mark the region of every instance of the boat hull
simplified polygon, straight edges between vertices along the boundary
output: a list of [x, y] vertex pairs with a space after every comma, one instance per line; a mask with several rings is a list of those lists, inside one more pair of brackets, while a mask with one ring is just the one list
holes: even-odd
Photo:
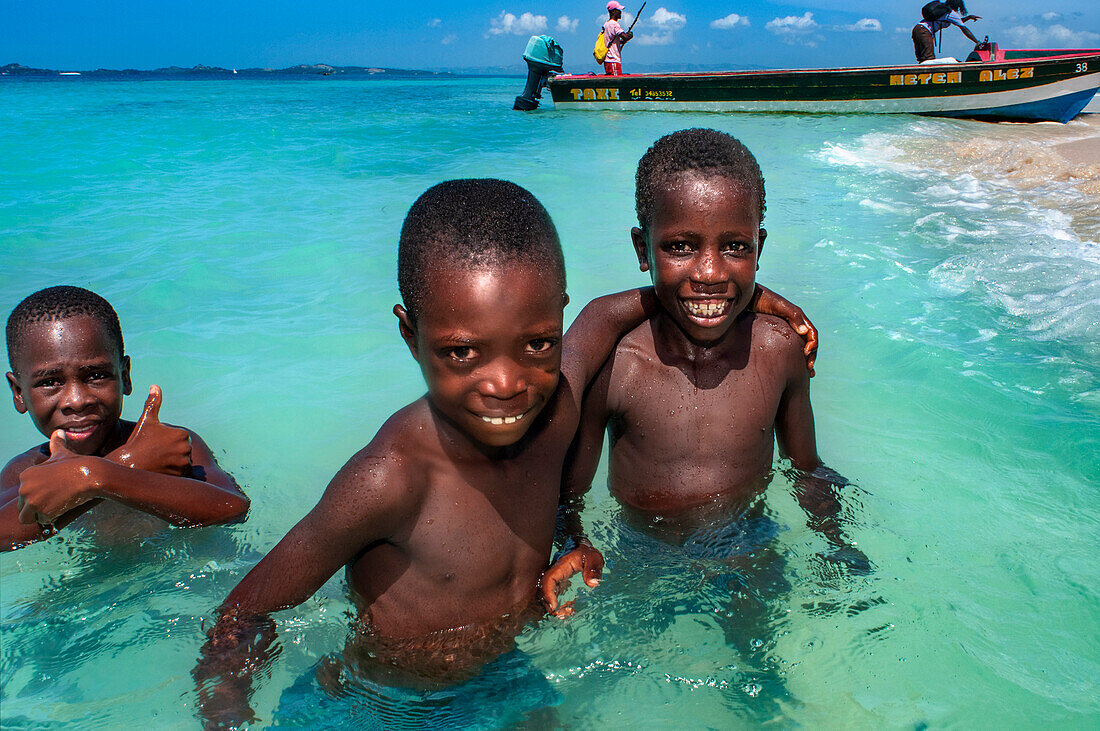
[[709, 74], [641, 74], [618, 77], [565, 75], [551, 79], [548, 86], [557, 109], [620, 110], [636, 109], [735, 112], [848, 113], [904, 113], [999, 119], [1069, 121], [1089, 103], [1100, 84], [1100, 50], [997, 61], [862, 68], [732, 72]]

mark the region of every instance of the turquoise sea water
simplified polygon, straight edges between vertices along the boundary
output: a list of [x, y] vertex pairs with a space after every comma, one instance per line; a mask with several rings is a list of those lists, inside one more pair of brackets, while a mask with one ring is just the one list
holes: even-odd
[[[1100, 723], [1100, 576], [1096, 559], [1100, 522], [1100, 169], [1069, 165], [1050, 150], [1051, 143], [1100, 134], [1095, 116], [1066, 125], [1000, 125], [909, 117], [511, 112], [521, 79], [315, 81], [0, 82], [0, 311], [42, 286], [65, 283], [91, 287], [111, 300], [121, 317], [136, 386], [125, 413], [134, 419], [151, 382], [164, 388], [163, 419], [198, 430], [254, 501], [249, 521], [237, 527], [155, 532], [137, 541], [74, 532], [0, 557], [0, 712], [4, 728], [194, 727], [191, 670], [213, 609], [252, 565], [314, 504], [327, 481], [393, 411], [421, 394], [423, 383], [396, 330], [396, 239], [407, 206], [429, 185], [451, 177], [502, 176], [533, 190], [557, 221], [566, 252], [572, 317], [592, 296], [644, 283], [629, 246], [635, 163], [657, 136], [687, 126], [713, 126], [738, 136], [756, 153], [767, 178], [768, 235], [758, 279], [804, 307], [822, 332], [822, 349], [812, 389], [821, 455], [856, 484], [845, 497], [851, 532], [877, 569], [868, 577], [845, 576], [817, 558], [824, 541], [808, 527], [782, 476], [771, 485], [766, 503], [778, 535], [746, 591], [764, 608], [751, 622], [734, 610], [722, 562], [647, 547], [623, 529], [599, 474], [585, 518], [609, 559], [599, 590], [581, 593], [576, 617], [527, 628], [518, 644], [562, 697], [556, 721], [564, 727], [904, 727], [1095, 726]], [[338, 576], [305, 605], [277, 614], [282, 654], [257, 689], [255, 708], [270, 724], [283, 691], [343, 644], [350, 607]], [[27, 418], [10, 409], [0, 419], [0, 445], [12, 455], [40, 439]]]

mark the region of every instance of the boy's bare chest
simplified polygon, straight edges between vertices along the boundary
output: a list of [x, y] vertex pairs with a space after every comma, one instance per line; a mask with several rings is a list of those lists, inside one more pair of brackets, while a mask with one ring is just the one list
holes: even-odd
[[496, 469], [470, 469], [440, 480], [419, 510], [418, 528], [410, 538], [429, 548], [446, 543], [449, 547], [462, 542], [473, 551], [496, 546], [539, 544], [548, 536], [552, 537], [560, 479], [560, 468], [529, 462]]
[[555, 525], [561, 468], [533, 458], [481, 464], [442, 463], [425, 476], [431, 483], [409, 524], [391, 543], [368, 551], [352, 567], [351, 576], [357, 590], [371, 605], [375, 620], [383, 628], [393, 622], [412, 627], [452, 627], [502, 614], [533, 597], [537, 581], [550, 555]]
[[783, 388], [781, 377], [750, 358], [742, 364], [719, 363], [699, 369], [667, 363], [635, 351], [619, 352], [608, 385], [607, 403], [610, 452], [609, 487], [620, 502], [644, 511], [670, 512], [710, 501], [719, 496], [747, 502], [759, 492], [761, 480], [771, 468], [774, 454], [774, 426]]
[[615, 362], [608, 390], [607, 405], [613, 437], [627, 438], [632, 441], [662, 443], [670, 449], [693, 456], [708, 448], [725, 449], [764, 441], [770, 444], [776, 415], [783, 392], [781, 374], [768, 370], [752, 359], [736, 366], [720, 361], [711, 364], [663, 363], [659, 359], [632, 352]]

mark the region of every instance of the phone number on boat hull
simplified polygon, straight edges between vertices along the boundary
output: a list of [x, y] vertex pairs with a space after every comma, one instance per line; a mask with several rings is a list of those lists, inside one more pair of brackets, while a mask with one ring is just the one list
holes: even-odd
[[[597, 87], [593, 88], [571, 88], [569, 92], [575, 101], [616, 101], [621, 100], [619, 88], [606, 88]], [[672, 90], [654, 90], [630, 89], [628, 93], [631, 100], [676, 100]]]

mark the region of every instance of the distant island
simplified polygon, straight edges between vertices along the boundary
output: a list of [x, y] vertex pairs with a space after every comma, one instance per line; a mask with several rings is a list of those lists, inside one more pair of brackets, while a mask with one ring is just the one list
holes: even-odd
[[383, 76], [396, 77], [439, 77], [456, 76], [453, 72], [350, 66], [335, 66], [324, 64], [305, 64], [279, 69], [258, 68], [232, 69], [199, 65], [190, 68], [176, 67], [159, 68], [151, 70], [131, 69], [58, 70], [33, 68], [14, 63], [0, 66], [0, 76], [10, 76], [36, 78], [47, 78], [63, 76], [114, 78], [183, 78], [188, 79], [317, 76], [337, 76], [358, 78]]

